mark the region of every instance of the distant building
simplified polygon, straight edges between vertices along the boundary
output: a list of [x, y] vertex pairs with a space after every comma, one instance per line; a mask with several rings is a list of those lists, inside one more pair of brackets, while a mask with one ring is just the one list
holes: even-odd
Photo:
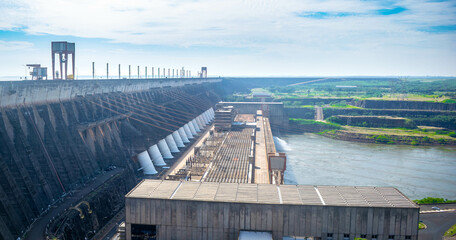
[[207, 78], [207, 67], [202, 67], [200, 75], [201, 78]]
[[236, 114], [235, 115], [234, 108], [231, 106], [226, 106], [224, 107], [219, 107], [215, 112], [215, 118], [214, 123], [216, 132], [217, 131], [226, 131], [230, 130]]
[[254, 98], [254, 101], [265, 102], [269, 102], [273, 100], [272, 95], [270, 93], [264, 92], [255, 92], [253, 93], [252, 94], [252, 98]]
[[30, 73], [31, 77], [32, 75], [32, 80], [47, 80], [47, 67], [41, 67], [41, 65], [39, 64], [27, 64], [26, 66], [30, 68], [31, 66], [32, 70]]

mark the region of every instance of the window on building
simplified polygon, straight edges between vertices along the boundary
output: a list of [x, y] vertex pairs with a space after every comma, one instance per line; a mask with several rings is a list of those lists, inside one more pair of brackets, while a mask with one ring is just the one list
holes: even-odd
[[364, 239], [367, 239], [367, 235], [365, 234], [361, 234], [360, 237]]
[[[285, 236], [281, 239], [284, 240], [317, 240], [317, 239], [321, 240], [321, 238], [308, 237], [300, 236]], [[257, 239], [259, 239], [258, 237]]]
[[389, 235], [388, 238], [388, 240], [394, 240], [395, 236], [396, 235]]
[[350, 234], [344, 234], [344, 236], [343, 240], [350, 240]]
[[405, 239], [411, 239], [411, 237], [412, 236], [409, 235], [405, 236]]
[[[258, 239], [272, 239], [272, 232], [251, 231], [242, 230], [241, 230], [238, 237], [239, 240]], [[284, 237], [284, 239], [295, 239], [293, 238], [288, 238]]]
[[374, 234], [376, 235], [372, 235], [372, 240], [377, 240], [378, 239], [378, 235]]
[[333, 240], [333, 233], [327, 233], [327, 240]]

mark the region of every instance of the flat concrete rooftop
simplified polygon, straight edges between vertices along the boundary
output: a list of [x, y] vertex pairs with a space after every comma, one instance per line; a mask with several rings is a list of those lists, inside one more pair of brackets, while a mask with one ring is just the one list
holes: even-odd
[[183, 181], [144, 180], [126, 195], [126, 198], [140, 198], [182, 200], [195, 201], [218, 202], [248, 203], [263, 204], [273, 204], [335, 206], [366, 207], [409, 208], [420, 208], [411, 201], [395, 188], [389, 187], [363, 187], [341, 186], [320, 186], [298, 185], [281, 185], [238, 183], [193, 182]]

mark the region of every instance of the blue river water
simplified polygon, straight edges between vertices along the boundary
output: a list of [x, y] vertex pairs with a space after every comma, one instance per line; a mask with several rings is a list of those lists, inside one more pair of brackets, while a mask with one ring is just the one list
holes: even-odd
[[313, 134], [302, 134], [298, 135], [287, 135], [274, 138], [277, 150], [287, 153], [287, 168], [284, 179], [286, 184], [323, 185], [370, 186], [394, 186], [411, 199], [420, 199], [426, 197], [440, 197], [448, 199], [456, 199], [456, 148], [443, 146], [417, 146], [369, 144], [336, 140]]

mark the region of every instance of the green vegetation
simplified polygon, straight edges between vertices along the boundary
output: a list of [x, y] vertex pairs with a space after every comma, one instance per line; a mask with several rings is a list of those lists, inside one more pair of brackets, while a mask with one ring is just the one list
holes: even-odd
[[394, 144], [419, 145], [439, 145], [443, 144], [448, 145], [456, 145], [456, 141], [452, 138], [446, 135], [438, 135], [433, 132], [423, 132], [419, 130], [415, 130], [395, 128], [372, 128], [364, 127], [342, 126], [341, 129], [331, 132], [325, 132], [324, 135], [332, 138], [352, 141], [385, 144]]
[[350, 79], [339, 79], [335, 78], [322, 81], [308, 81], [304, 84], [291, 86], [275, 86], [267, 88], [270, 92], [278, 94], [278, 96], [283, 97], [354, 97], [360, 99], [376, 98], [391, 99], [403, 98], [408, 99], [426, 101], [452, 103], [456, 103], [456, 100], [448, 98], [455, 97], [456, 81], [452, 78], [438, 78], [432, 79], [428, 78], [420, 79], [408, 79], [380, 78], [358, 79], [354, 78]]
[[[320, 78], [241, 78], [225, 79], [225, 81], [236, 87], [235, 89], [240, 92], [244, 92], [245, 95], [249, 95], [253, 92], [268, 92], [273, 93], [275, 98], [279, 99], [284, 98], [309, 98], [330, 97], [366, 99], [405, 100], [413, 100], [435, 102], [441, 102], [451, 104], [456, 103], [456, 78], [408, 78], [404, 79], [396, 78], [380, 78], [328, 78], [324, 79]], [[291, 84], [302, 83], [297, 85]]]
[[294, 132], [302, 132], [325, 133], [329, 131], [334, 131], [342, 128], [341, 127], [341, 126], [337, 124], [311, 120], [305, 119], [289, 118], [290, 124], [290, 129]]
[[337, 108], [360, 108], [358, 107], [346, 104], [331, 104], [330, 107]]
[[339, 124], [333, 123], [324, 122], [312, 120], [296, 118], [289, 118], [290, 122], [299, 124], [300, 125], [317, 125], [326, 126], [330, 126], [336, 129], [340, 129], [341, 127]]
[[450, 237], [456, 235], [456, 224], [454, 225], [447, 230], [444, 235], [446, 237]]
[[451, 200], [440, 198], [427, 197], [419, 200], [414, 200], [415, 203], [420, 204], [433, 204], [450, 203], [456, 203], [456, 200]]
[[379, 135], [375, 137], [375, 142], [378, 143], [394, 144], [395, 143], [391, 137], [392, 136], [385, 135], [387, 136], [383, 135]]
[[427, 227], [423, 222], [419, 222], [419, 230], [426, 229]]
[[320, 135], [329, 134], [333, 134], [337, 131], [335, 130], [323, 130], [323, 131], [316, 133]]
[[356, 126], [361, 127], [371, 127], [390, 128], [417, 129], [417, 127], [413, 120], [401, 118], [395, 118], [387, 116], [345, 116], [340, 115], [336, 116], [332, 116], [326, 119], [326, 120], [330, 122], [335, 123], [342, 125]]
[[[319, 132], [329, 137], [345, 140], [385, 144], [433, 145], [456, 145], [456, 78], [448, 77], [392, 78], [379, 78], [264, 78], [234, 79], [236, 87], [243, 85], [251, 90], [245, 91], [226, 97], [230, 101], [249, 101], [252, 92], [268, 92], [272, 94], [275, 101], [284, 103], [285, 111], [290, 118], [291, 131], [302, 132]], [[319, 122], [313, 121], [315, 114], [315, 106], [322, 107], [326, 122]]]
[[456, 103], [456, 100], [454, 99], [446, 99], [442, 101], [444, 102], [443, 103], [453, 104]]

